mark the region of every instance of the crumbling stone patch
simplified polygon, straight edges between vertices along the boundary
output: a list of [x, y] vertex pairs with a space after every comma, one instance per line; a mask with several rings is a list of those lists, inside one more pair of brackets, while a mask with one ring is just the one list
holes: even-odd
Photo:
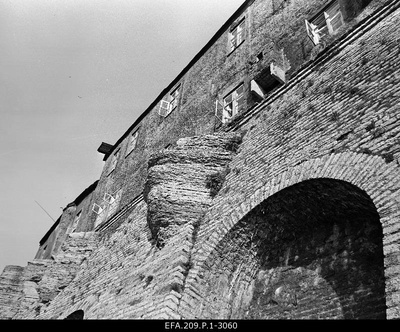
[[169, 239], [179, 232], [181, 226], [191, 222], [196, 223], [211, 204], [213, 198], [221, 188], [229, 169], [228, 164], [234, 154], [237, 150], [242, 139], [240, 133], [221, 133], [213, 135], [208, 135], [178, 140], [176, 148], [163, 151], [152, 156], [149, 161], [149, 171], [144, 193], [144, 198], [148, 205], [147, 221], [157, 247], [162, 248]]

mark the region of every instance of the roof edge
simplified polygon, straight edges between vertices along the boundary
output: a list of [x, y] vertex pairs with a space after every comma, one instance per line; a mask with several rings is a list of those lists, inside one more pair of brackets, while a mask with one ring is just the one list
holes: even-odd
[[159, 95], [156, 98], [148, 107], [135, 121], [128, 129], [117, 141], [113, 146], [108, 155], [105, 156], [103, 160], [107, 160], [109, 155], [111, 155], [115, 149], [143, 119], [157, 104], [161, 100], [163, 96], [167, 94], [174, 86], [188, 71], [206, 52], [214, 43], [225, 31], [228, 27], [242, 11], [252, 4], [256, 0], [245, 0], [242, 4], [228, 19], [217, 31], [213, 36], [206, 44], [192, 59], [167, 87], [163, 89]]

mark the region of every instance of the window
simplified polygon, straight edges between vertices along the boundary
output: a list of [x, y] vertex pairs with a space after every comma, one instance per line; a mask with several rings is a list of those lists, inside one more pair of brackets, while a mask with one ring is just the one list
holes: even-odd
[[70, 231], [68, 232], [70, 233], [74, 232], [76, 230], [81, 214], [82, 211], [79, 211], [76, 215], [76, 216], [73, 223]]
[[178, 104], [179, 88], [179, 87], [173, 91], [170, 95], [170, 106], [172, 112], [175, 108], [176, 108]]
[[95, 203], [94, 202], [92, 209], [92, 211], [96, 213], [98, 215], [102, 213], [103, 209], [101, 206]]
[[244, 110], [245, 105], [244, 100], [244, 85], [243, 83], [227, 95], [223, 99], [222, 105], [217, 99], [216, 104], [216, 114], [217, 118], [219, 118], [222, 123], [226, 123], [236, 115]]
[[159, 115], [163, 117], [164, 117], [168, 116], [171, 112], [177, 108], [179, 99], [180, 91], [180, 86], [176, 88], [171, 92], [166, 101], [165, 99], [161, 100], [159, 110]]
[[103, 199], [106, 203], [111, 204], [115, 201], [115, 198], [111, 195], [107, 193], [105, 193]]
[[279, 66], [272, 62], [269, 67], [264, 68], [250, 83], [250, 92], [256, 102], [260, 102], [267, 95], [273, 92], [277, 88], [286, 82], [286, 74], [284, 70]]
[[138, 130], [136, 130], [130, 137], [126, 154], [127, 155], [132, 152], [135, 148], [137, 144], [138, 134]]
[[245, 20], [243, 19], [239, 24], [230, 31], [229, 36], [229, 48], [230, 52], [234, 51], [245, 39]]
[[331, 3], [309, 21], [305, 21], [306, 26], [306, 30], [308, 35], [315, 45], [319, 44], [321, 40], [324, 36], [328, 35], [334, 35], [338, 30], [344, 23], [343, 16], [340, 10], [339, 2], [336, 0]]
[[112, 158], [110, 165], [108, 174], [110, 174], [115, 168], [118, 161], [120, 150], [119, 148], [113, 155]]
[[[95, 222], [95, 228], [99, 225], [107, 220], [113, 215], [114, 215], [119, 205], [121, 199], [122, 191], [123, 190], [119, 190], [111, 194], [109, 193], [105, 193], [103, 197], [103, 201], [101, 204], [101, 206], [95, 203], [94, 202], [94, 206], [93, 210], [97, 215]], [[96, 206], [96, 211], [95, 209]]]

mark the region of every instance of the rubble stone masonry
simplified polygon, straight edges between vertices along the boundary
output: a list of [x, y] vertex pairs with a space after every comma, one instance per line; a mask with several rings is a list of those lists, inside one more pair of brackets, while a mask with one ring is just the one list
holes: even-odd
[[156, 152], [143, 149], [147, 162], [130, 175], [127, 164], [121, 164], [121, 177], [128, 187], [138, 174], [146, 173], [140, 183], [144, 195], [133, 190], [126, 196], [136, 200], [115, 216], [116, 224], [100, 227], [97, 231], [70, 233], [51, 259], [35, 259], [25, 267], [7, 266], [0, 277], [0, 318], [63, 319], [81, 309], [86, 319], [400, 319], [400, 48], [399, 43], [400, 1], [375, 1], [337, 41], [315, 53], [307, 64], [292, 58], [297, 67], [289, 81], [250, 109], [216, 131], [179, 139], [172, 148]]

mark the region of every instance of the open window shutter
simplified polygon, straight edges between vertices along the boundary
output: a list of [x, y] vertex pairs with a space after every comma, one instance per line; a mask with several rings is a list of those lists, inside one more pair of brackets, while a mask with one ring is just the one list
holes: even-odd
[[223, 122], [223, 104], [218, 100], [216, 100], [215, 107], [215, 116], [222, 124]]
[[116, 211], [121, 198], [121, 196], [122, 190], [119, 190], [115, 195], [114, 193], [115, 199], [113, 196], [113, 199], [111, 203], [110, 204], [107, 215], [107, 218], [113, 215]]
[[320, 38], [319, 34], [317, 32], [317, 26], [311, 23], [306, 20], [305, 19], [306, 29], [308, 35], [315, 45], [319, 44]]
[[330, 34], [334, 34], [344, 23], [342, 14], [340, 10], [338, 10], [333, 16], [328, 14], [327, 12], [324, 12], [324, 14], [328, 28]]
[[161, 100], [159, 110], [159, 115], [163, 117], [166, 117], [169, 113], [170, 108], [170, 104], [169, 102], [165, 100]]
[[233, 97], [233, 93], [231, 93], [223, 99], [223, 121], [224, 123], [230, 119], [235, 114], [233, 114], [235, 106], [236, 101]]
[[130, 147], [132, 149], [134, 149], [136, 147], [138, 135], [138, 131], [137, 131], [131, 136]]
[[329, 34], [333, 34], [334, 32], [331, 22], [331, 20], [330, 15], [326, 12], [324, 12], [324, 15], [326, 22], [328, 28]]
[[120, 150], [119, 148], [116, 153], [113, 154], [111, 162], [109, 168], [108, 173], [111, 173], [115, 168], [117, 164], [119, 156]]
[[238, 46], [242, 41], [244, 41], [246, 34], [245, 36], [246, 30], [245, 25], [245, 21], [243, 21], [238, 27], [238, 33], [237, 42]]
[[131, 135], [128, 147], [126, 152], [126, 156], [127, 155], [132, 151], [135, 149], [137, 142], [138, 135], [138, 131], [135, 132], [135, 133]]
[[68, 232], [71, 233], [72, 233], [76, 230], [79, 219], [75, 219], [73, 223], [70, 231]]
[[81, 213], [81, 211], [79, 211], [75, 218], [70, 231], [69, 233], [71, 233], [75, 231], [77, 227], [78, 223], [80, 219]]
[[236, 48], [237, 44], [237, 31], [236, 29], [230, 32], [230, 51], [232, 51]]
[[94, 226], [96, 227], [103, 222], [104, 222], [107, 216], [108, 206], [107, 204], [102, 204], [102, 206], [98, 205], [99, 204], [94, 203], [92, 210], [96, 210], [95, 212], [97, 215]]
[[271, 75], [275, 77], [280, 83], [285, 84], [286, 80], [285, 73], [285, 71], [278, 66], [277, 66], [273, 63], [270, 64], [270, 69]]
[[115, 198], [111, 195], [107, 193], [105, 193], [103, 199], [103, 200], [109, 204], [112, 204], [115, 200]]
[[250, 87], [252, 95], [258, 100], [262, 100], [264, 97], [264, 93], [262, 89], [254, 79], [251, 81]]
[[94, 202], [92, 209], [92, 211], [99, 215], [103, 210], [103, 208], [99, 205], [95, 203]]

